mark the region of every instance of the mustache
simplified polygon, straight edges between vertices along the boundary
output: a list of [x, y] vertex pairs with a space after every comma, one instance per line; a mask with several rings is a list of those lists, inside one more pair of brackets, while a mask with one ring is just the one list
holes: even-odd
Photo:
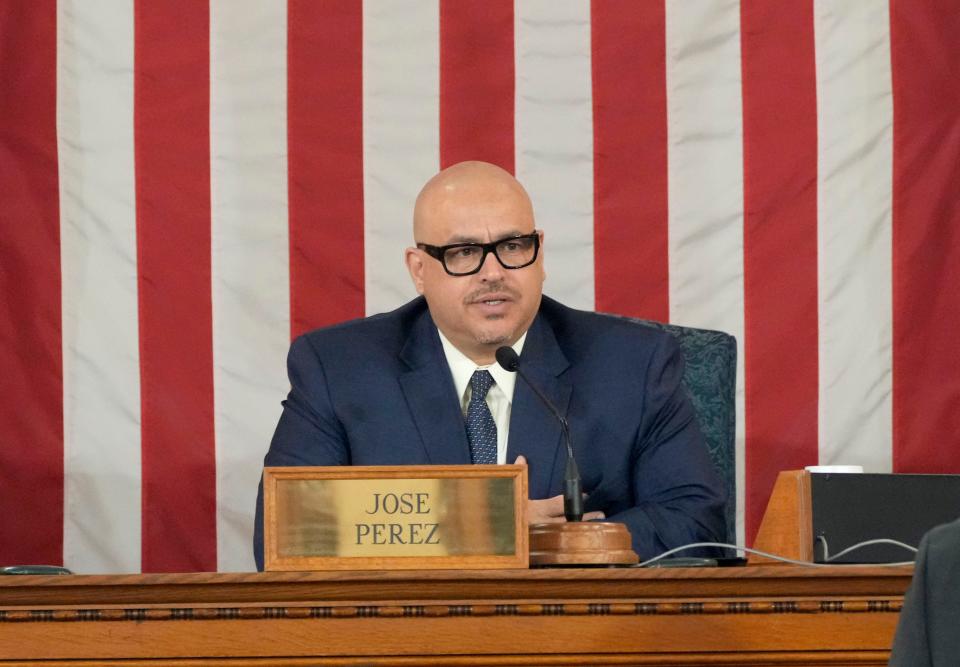
[[471, 292], [464, 298], [464, 303], [471, 303], [482, 300], [483, 298], [491, 295], [506, 296], [511, 299], [515, 300], [519, 297], [519, 293], [515, 290], [506, 286], [501, 283], [492, 283]]

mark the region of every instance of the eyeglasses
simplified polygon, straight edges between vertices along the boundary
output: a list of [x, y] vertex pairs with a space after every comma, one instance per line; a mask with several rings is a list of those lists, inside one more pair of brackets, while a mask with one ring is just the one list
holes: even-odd
[[535, 231], [530, 234], [505, 238], [489, 243], [460, 243], [436, 246], [417, 242], [417, 247], [442, 263], [446, 272], [453, 276], [466, 276], [479, 272], [488, 254], [493, 252], [500, 264], [506, 269], [519, 269], [530, 265], [537, 259], [540, 242], [539, 232]]

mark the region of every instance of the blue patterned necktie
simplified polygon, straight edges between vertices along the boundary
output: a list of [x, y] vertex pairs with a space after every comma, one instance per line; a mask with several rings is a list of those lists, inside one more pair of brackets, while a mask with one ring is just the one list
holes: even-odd
[[494, 382], [492, 375], [487, 370], [476, 370], [471, 378], [470, 383], [472, 391], [471, 398], [468, 406], [466, 420], [466, 429], [470, 447], [471, 461], [475, 464], [497, 464], [497, 428], [491, 412], [485, 400], [487, 393]]

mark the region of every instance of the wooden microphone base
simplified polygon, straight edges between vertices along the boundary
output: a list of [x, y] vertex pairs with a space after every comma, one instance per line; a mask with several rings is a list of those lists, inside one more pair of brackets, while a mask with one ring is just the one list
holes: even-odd
[[577, 566], [584, 565], [601, 566], [632, 565], [639, 562], [638, 556], [632, 549], [630, 533], [624, 524], [609, 522], [568, 522], [564, 523], [541, 523], [529, 525], [529, 558], [531, 567], [548, 566]]

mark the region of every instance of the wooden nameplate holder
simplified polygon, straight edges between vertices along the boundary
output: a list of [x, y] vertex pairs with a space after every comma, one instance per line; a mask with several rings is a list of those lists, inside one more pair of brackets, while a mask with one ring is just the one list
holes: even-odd
[[378, 569], [472, 569], [528, 567], [527, 490], [526, 465], [464, 465], [460, 466], [394, 466], [270, 467], [264, 469], [264, 559], [266, 571], [353, 570]]

